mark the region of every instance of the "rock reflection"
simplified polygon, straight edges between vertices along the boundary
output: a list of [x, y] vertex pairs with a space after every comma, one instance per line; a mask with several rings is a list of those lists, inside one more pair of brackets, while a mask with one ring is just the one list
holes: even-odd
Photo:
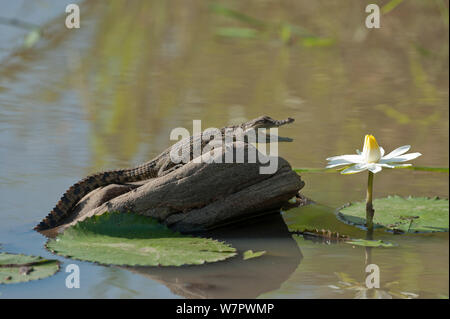
[[[230, 259], [220, 262], [196, 266], [172, 267], [120, 267], [162, 283], [170, 289], [173, 293], [186, 298], [255, 298], [264, 293], [278, 289], [290, 276], [296, 270], [302, 259], [302, 255], [300, 249], [289, 232], [280, 214], [274, 214], [263, 217], [252, 223], [236, 225], [204, 234], [208, 237], [212, 237], [219, 240], [225, 240], [237, 249], [238, 255]], [[260, 257], [244, 260], [242, 255], [246, 250], [261, 251], [267, 251]]]

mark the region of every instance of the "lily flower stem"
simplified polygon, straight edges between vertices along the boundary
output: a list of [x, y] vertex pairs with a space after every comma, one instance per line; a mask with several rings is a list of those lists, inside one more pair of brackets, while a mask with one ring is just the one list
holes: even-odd
[[374, 211], [372, 203], [373, 187], [373, 181], [374, 175], [373, 173], [369, 171], [368, 179], [368, 183], [366, 201], [366, 226], [368, 231], [373, 231], [373, 223]]
[[411, 227], [413, 222], [413, 219], [411, 219], [410, 222], [409, 229], [408, 227], [407, 233], [409, 233]]
[[[366, 266], [370, 264], [372, 264], [372, 247], [365, 247], [365, 264]], [[372, 230], [368, 230], [366, 234], [366, 240], [373, 240], [373, 228]]]

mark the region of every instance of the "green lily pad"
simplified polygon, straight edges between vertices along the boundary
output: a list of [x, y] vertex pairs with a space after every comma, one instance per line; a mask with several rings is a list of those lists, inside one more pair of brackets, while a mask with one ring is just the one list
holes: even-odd
[[229, 245], [212, 239], [194, 237], [174, 232], [151, 218], [131, 213], [107, 213], [89, 218], [69, 228], [55, 238], [48, 241], [46, 247], [53, 252], [76, 259], [97, 262], [103, 264], [155, 266], [176, 266], [198, 264], [202, 264], [206, 262], [216, 262], [236, 255], [235, 249]]
[[[449, 203], [447, 199], [416, 197], [411, 197], [405, 198], [398, 196], [390, 196], [386, 198], [374, 199], [373, 204], [375, 210], [374, 221], [375, 227], [383, 227], [390, 231], [397, 233], [447, 232], [449, 228]], [[358, 202], [349, 204], [342, 208], [338, 214], [339, 219], [347, 223], [358, 226], [365, 226], [365, 202]]]
[[55, 260], [49, 260], [42, 257], [7, 253], [0, 253], [0, 284], [5, 284], [23, 282], [45, 278], [55, 274], [59, 269], [59, 261]]
[[383, 247], [387, 248], [396, 246], [394, 244], [390, 242], [386, 242], [381, 240], [373, 240], [357, 239], [354, 239], [350, 240], [345, 242], [345, 243], [353, 245], [369, 247]]
[[265, 254], [267, 252], [265, 251], [261, 251], [253, 252], [252, 250], [248, 250], [243, 253], [243, 259], [245, 260], [259, 257]]
[[319, 236], [319, 232], [323, 232], [328, 233], [329, 230], [334, 235], [340, 234], [338, 237], [346, 236], [351, 237], [362, 237], [365, 233], [359, 229], [346, 224], [336, 222], [336, 218], [335, 209], [324, 205], [314, 203], [309, 205], [290, 209], [282, 214], [284, 220], [290, 232], [297, 233], [308, 232], [317, 230]]

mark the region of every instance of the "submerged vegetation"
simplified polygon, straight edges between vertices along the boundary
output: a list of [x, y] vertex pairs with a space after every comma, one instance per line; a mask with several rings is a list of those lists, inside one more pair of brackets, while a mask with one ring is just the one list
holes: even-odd
[[285, 44], [291, 45], [297, 41], [298, 39], [304, 47], [325, 47], [333, 44], [334, 40], [330, 38], [317, 36], [305, 28], [298, 25], [292, 24], [286, 21], [270, 22], [258, 19], [241, 12], [219, 4], [217, 2], [210, 5], [211, 12], [237, 21], [254, 28], [244, 27], [220, 27], [216, 28], [215, 34], [223, 37], [236, 38], [255, 38], [266, 39], [277, 38]]
[[[383, 19], [383, 24], [394, 34], [411, 34], [400, 42], [383, 31], [373, 32], [364, 28], [364, 3], [326, 2], [327, 10], [322, 10], [324, 2], [295, 2], [283, 5], [250, 1], [244, 5], [238, 1], [206, 3], [198, 2], [185, 6], [181, 0], [171, 4], [157, 1], [136, 1], [132, 3], [114, 0], [108, 6], [93, 2], [82, 3], [89, 6], [82, 18], [89, 27], [75, 32], [45, 25], [40, 29], [60, 32], [41, 39], [42, 44], [1, 62], [0, 73], [4, 79], [14, 78], [16, 72], [26, 70], [28, 64], [59, 65], [50, 75], [42, 73], [36, 83], [29, 83], [31, 92], [23, 96], [26, 105], [32, 109], [36, 102], [55, 108], [56, 118], [65, 118], [63, 91], [68, 90], [75, 95], [89, 123], [89, 143], [92, 159], [87, 170], [94, 171], [119, 164], [126, 166], [140, 156], [150, 157], [167, 145], [167, 139], [153, 139], [168, 134], [164, 124], [190, 125], [186, 118], [200, 117], [211, 126], [221, 126], [224, 116], [231, 122], [250, 117], [264, 109], [276, 115], [282, 110], [293, 110], [303, 128], [292, 133], [297, 144], [307, 145], [310, 135], [319, 128], [330, 128], [337, 136], [358, 136], [368, 127], [376, 127], [381, 118], [386, 120], [386, 127], [402, 125], [401, 136], [415, 145], [422, 145], [425, 136], [430, 136], [427, 145], [435, 150], [449, 126], [439, 120], [448, 117], [447, 77], [448, 42], [440, 40], [449, 34], [440, 17], [445, 14], [438, 2], [402, 2]], [[343, 144], [355, 144], [356, 139], [339, 142], [336, 150], [319, 148], [311, 149], [299, 156], [285, 147], [284, 152], [294, 160], [296, 165], [319, 166], [318, 159], [345, 148]], [[258, 41], [223, 41], [215, 35], [217, 30], [226, 34], [239, 34], [238, 28], [244, 28], [244, 37], [272, 30]], [[293, 36], [300, 41], [333, 39], [335, 45], [328, 47], [297, 45], [276, 45]], [[68, 45], [81, 48], [67, 50], [57, 59], [45, 58], [45, 53]], [[326, 145], [326, 135], [317, 134], [317, 145]], [[389, 132], [375, 132], [380, 139], [389, 140]], [[433, 36], [424, 36], [423, 24], [428, 24]], [[440, 18], [428, 20], [422, 13]], [[79, 42], [72, 41], [77, 34], [83, 39]], [[403, 20], [402, 16], [412, 16], [417, 18]], [[432, 166], [440, 163], [418, 163]], [[24, 127], [30, 127], [29, 123], [22, 123]], [[372, 116], [362, 119], [369, 112]], [[401, 10], [402, 17], [395, 14]], [[435, 130], [437, 124], [443, 129]]]

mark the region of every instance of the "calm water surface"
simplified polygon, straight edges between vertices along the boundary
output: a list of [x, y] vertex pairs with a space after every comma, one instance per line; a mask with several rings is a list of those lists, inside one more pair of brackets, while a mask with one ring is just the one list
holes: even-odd
[[[135, 1], [81, 2], [81, 29], [69, 30], [64, 27], [64, 8], [70, 1], [0, 1], [2, 18], [17, 18], [43, 27], [44, 34], [32, 48], [23, 47], [23, 39], [31, 31], [0, 23], [0, 250], [55, 257], [43, 248], [46, 239], [30, 229], [45, 216], [69, 186], [84, 176], [99, 170], [131, 166], [152, 158], [171, 144], [169, 133], [175, 127], [192, 128], [192, 120], [201, 119], [204, 127], [221, 127], [265, 114], [276, 118], [295, 117], [295, 123], [280, 130], [280, 134], [294, 138], [294, 143], [280, 145], [279, 153], [295, 167], [323, 167], [327, 156], [352, 153], [362, 146], [364, 134], [373, 133], [387, 152], [408, 143], [424, 155], [415, 161], [415, 165], [449, 167], [448, 1], [407, 1], [382, 16], [382, 28], [368, 31], [364, 25], [365, 1], [228, 1], [226, 6], [258, 18], [266, 27], [257, 38], [219, 36], [222, 28], [259, 27], [213, 12], [208, 1]], [[306, 183], [304, 194], [321, 204], [268, 217], [255, 223], [218, 231], [213, 236], [228, 240], [241, 252], [250, 249], [268, 251], [263, 257], [245, 261], [239, 257], [215, 264], [177, 268], [130, 268], [108, 267], [76, 261], [81, 270], [81, 289], [65, 289], [65, 271], [44, 280], [0, 287], [0, 297], [197, 298], [209, 297], [288, 298], [332, 298], [377, 297], [364, 289], [366, 254], [381, 268], [381, 286], [378, 297], [398, 297], [410, 293], [423, 298], [448, 297], [449, 233], [395, 236], [382, 232], [375, 234], [376, 238], [394, 241], [400, 246], [390, 249], [365, 249], [344, 244], [330, 245], [312, 242], [288, 233], [285, 225], [300, 214], [314, 217], [322, 223], [329, 223], [355, 237], [365, 236], [360, 230], [336, 222], [332, 210], [347, 202], [364, 199], [366, 175], [302, 174]], [[448, 173], [400, 171], [382, 171], [375, 179], [375, 198], [391, 194], [449, 197]], [[276, 26], [293, 24], [309, 31], [310, 41], [297, 37], [284, 43]], [[72, 260], [57, 257], [66, 266]], [[335, 289], [345, 281], [349, 288]]]

